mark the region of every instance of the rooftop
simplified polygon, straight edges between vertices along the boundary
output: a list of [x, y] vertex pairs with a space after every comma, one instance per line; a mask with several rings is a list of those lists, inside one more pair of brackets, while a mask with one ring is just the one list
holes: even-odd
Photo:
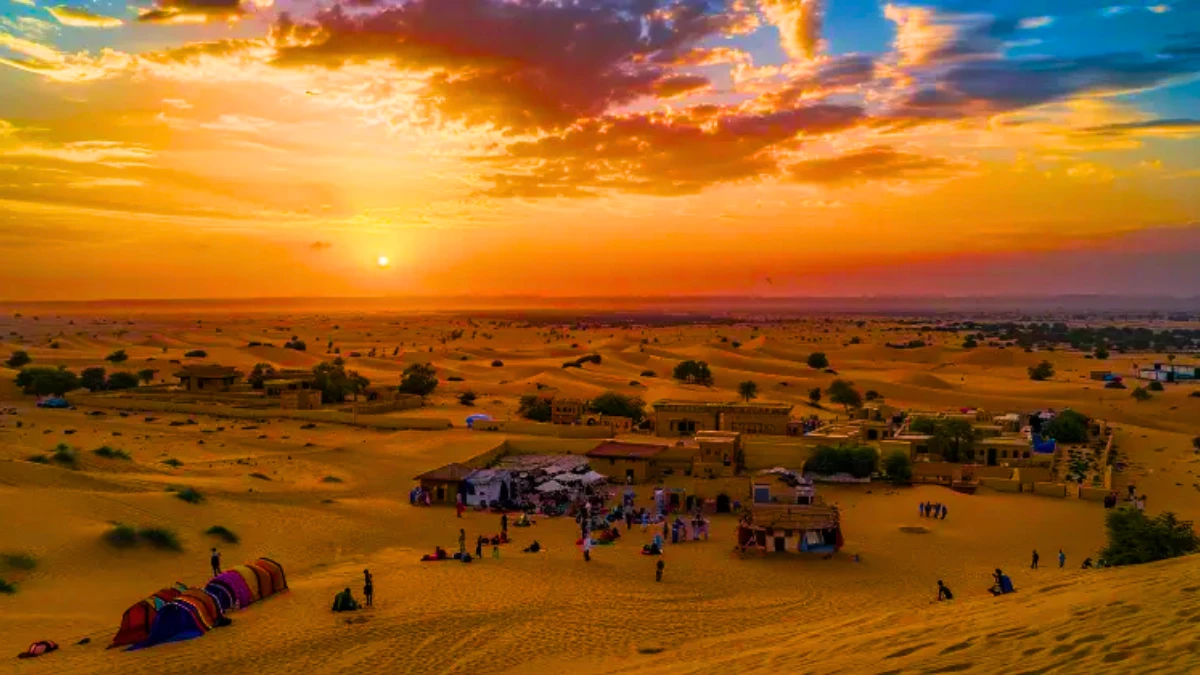
[[476, 470], [460, 463], [452, 463], [432, 470], [418, 476], [414, 480], [422, 481], [441, 482], [459, 482], [463, 480], [470, 474]]
[[724, 402], [702, 401], [670, 399], [663, 399], [653, 403], [653, 407], [666, 406], [678, 406], [701, 407], [717, 410], [726, 409], [767, 409], [788, 414], [794, 408], [794, 404], [767, 401], [746, 403], [740, 402]]
[[187, 377], [215, 379], [234, 377], [239, 377], [243, 374], [234, 367], [215, 365], [189, 365], [181, 368], [174, 376], [182, 378]]
[[586, 454], [587, 457], [598, 458], [627, 459], [649, 459], [667, 450], [669, 446], [649, 444], [628, 443], [609, 441], [601, 444]]

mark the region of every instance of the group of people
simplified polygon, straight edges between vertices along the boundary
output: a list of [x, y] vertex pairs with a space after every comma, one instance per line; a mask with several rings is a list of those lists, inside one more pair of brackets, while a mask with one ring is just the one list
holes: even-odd
[[416, 486], [409, 491], [410, 506], [430, 506], [432, 503], [432, 498], [429, 491], [419, 486]]
[[920, 502], [918, 506], [920, 516], [936, 519], [945, 519], [948, 513], [948, 507], [940, 503], [932, 503], [928, 501], [924, 502]]
[[[1040, 556], [1037, 550], [1035, 548], [1032, 552], [1031, 561], [1031, 569], [1038, 569], [1039, 567]], [[1065, 567], [1066, 556], [1063, 550], [1060, 548], [1058, 555], [1059, 568], [1061, 569]], [[1090, 557], [1089, 559], [1084, 562], [1090, 562]]]

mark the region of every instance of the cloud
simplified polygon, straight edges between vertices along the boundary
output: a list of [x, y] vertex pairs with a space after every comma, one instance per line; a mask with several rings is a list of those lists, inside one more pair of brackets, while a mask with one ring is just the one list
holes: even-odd
[[288, 69], [314, 65], [336, 70], [355, 64], [385, 62], [391, 67], [393, 77], [405, 76], [414, 99], [411, 108], [431, 119], [520, 132], [566, 127], [578, 120], [599, 116], [615, 107], [674, 91], [670, 83], [680, 76], [671, 63], [698, 48], [701, 42], [738, 29], [737, 0], [595, 0], [585, 3], [564, 3], [548, 0], [414, 0], [401, 5], [349, 10], [337, 5], [317, 11], [313, 18], [299, 22], [283, 14], [271, 32], [277, 53], [273, 63]]
[[224, 114], [219, 116], [216, 121], [203, 123], [198, 126], [206, 129], [213, 130], [252, 134], [260, 133], [276, 125], [273, 121], [251, 116]]
[[784, 109], [793, 107], [805, 100], [822, 98], [835, 93], [850, 93], [876, 80], [877, 72], [876, 58], [869, 55], [849, 54], [835, 57], [823, 57], [802, 68], [793, 70], [788, 78], [762, 95], [759, 100], [770, 109]]
[[1169, 12], [1173, 9], [1170, 5], [1164, 4], [1160, 4], [1156, 5], [1153, 5], [1146, 8], [1150, 12], [1158, 14], [1164, 14]]
[[932, 7], [904, 6], [888, 3], [884, 8], [884, 16], [896, 25], [895, 48], [901, 66], [928, 66], [976, 58], [996, 58], [1000, 56], [1007, 38], [1012, 36], [1018, 25], [1016, 21], [977, 14], [946, 14]]
[[1115, 17], [1128, 12], [1130, 8], [1127, 6], [1115, 5], [1117, 6], [1110, 6], [1102, 9], [1101, 14], [1105, 17]]
[[133, 188], [146, 186], [144, 182], [136, 179], [112, 178], [93, 178], [69, 183], [68, 182], [67, 187], [82, 189], [128, 187]]
[[824, 5], [823, 0], [759, 0], [760, 7], [770, 22], [778, 28], [783, 49], [794, 60], [811, 59], [820, 51]]
[[322, 251], [330, 248], [334, 245], [330, 242], [326, 241], [316, 241], [311, 243], [309, 247], [314, 251]]
[[101, 50], [100, 55], [94, 56], [82, 52], [74, 54], [61, 52], [53, 47], [0, 31], [0, 46], [25, 57], [21, 58], [0, 57], [0, 64], [42, 76], [58, 82], [84, 82], [104, 79], [129, 68], [133, 60], [129, 55], [107, 49]]
[[1018, 22], [1018, 26], [1020, 29], [1031, 30], [1049, 26], [1054, 22], [1054, 18], [1049, 16], [1038, 16], [1036, 17], [1030, 17], [1022, 19]]
[[806, 160], [788, 165], [786, 171], [789, 179], [796, 182], [831, 185], [886, 180], [926, 180], [951, 176], [962, 172], [965, 167], [960, 163], [938, 157], [926, 156], [897, 151], [887, 146], [873, 146], [835, 157]]
[[1148, 136], [1171, 137], [1187, 137], [1200, 136], [1200, 119], [1160, 119], [1132, 122], [1107, 124], [1079, 129], [1076, 133], [1085, 135], [1106, 136]]
[[122, 26], [124, 22], [118, 18], [94, 14], [84, 9], [65, 5], [61, 5], [47, 8], [47, 12], [63, 25], [72, 27], [89, 28], [112, 28]]
[[676, 75], [656, 82], [654, 92], [657, 97], [663, 99], [669, 99], [685, 97], [711, 88], [711, 83], [707, 77], [696, 75]]
[[154, 152], [142, 146], [128, 145], [113, 141], [80, 141], [66, 143], [59, 146], [37, 145], [24, 145], [0, 150], [0, 156], [46, 159], [75, 164], [102, 164], [119, 167], [139, 165], [154, 157]]
[[138, 21], [143, 22], [176, 24], [187, 23], [203, 23], [213, 20], [233, 21], [239, 19], [247, 13], [246, 5], [263, 8], [269, 7], [274, 3], [270, 0], [255, 0], [251, 3], [240, 0], [157, 0], [153, 8], [141, 12], [138, 17]]

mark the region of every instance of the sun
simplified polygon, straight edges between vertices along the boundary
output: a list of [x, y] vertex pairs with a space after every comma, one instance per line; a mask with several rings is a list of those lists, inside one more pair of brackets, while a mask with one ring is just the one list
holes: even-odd
[[379, 256], [377, 262], [378, 266], [381, 268], [387, 268], [390, 264], [390, 259], [386, 256]]

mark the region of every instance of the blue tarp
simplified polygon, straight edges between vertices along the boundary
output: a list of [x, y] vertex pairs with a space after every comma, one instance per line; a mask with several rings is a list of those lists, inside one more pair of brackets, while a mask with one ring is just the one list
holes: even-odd
[[70, 404], [65, 398], [55, 397], [49, 397], [38, 401], [37, 406], [43, 408], [65, 409], [69, 408]]
[[1055, 452], [1056, 448], [1056, 442], [1053, 438], [1048, 440], [1034, 440], [1033, 445], [1033, 449], [1035, 453], [1044, 454], [1051, 454]]
[[466, 417], [466, 424], [468, 428], [473, 428], [473, 424], [477, 421], [492, 421], [492, 419], [489, 415], [483, 414], [474, 414]]
[[130, 649], [140, 649], [166, 643], [193, 639], [204, 635], [206, 631], [200, 618], [195, 613], [195, 609], [184, 603], [168, 602], [158, 612], [147, 639]]

